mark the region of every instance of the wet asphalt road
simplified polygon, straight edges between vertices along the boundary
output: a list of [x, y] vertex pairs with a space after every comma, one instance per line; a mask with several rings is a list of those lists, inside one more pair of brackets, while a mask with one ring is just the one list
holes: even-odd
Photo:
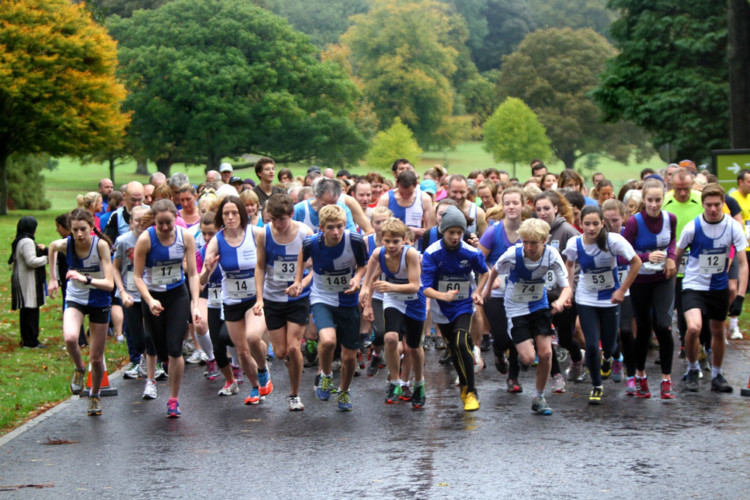
[[[307, 409], [294, 414], [288, 411], [285, 399], [289, 386], [283, 362], [275, 361], [271, 367], [275, 390], [261, 406], [243, 406], [247, 383], [236, 397], [216, 397], [221, 381], [205, 381], [202, 367], [188, 366], [180, 400], [183, 417], [175, 420], [165, 419], [167, 382], [159, 382], [159, 400], [141, 401], [143, 382], [113, 378], [120, 395], [103, 399], [103, 417], [86, 417], [86, 399], [72, 398], [52, 415], [0, 444], [0, 489], [21, 485], [45, 485], [0, 494], [10, 498], [129, 498], [270, 498], [497, 498], [501, 497], [608, 498], [747, 497], [750, 484], [750, 399], [738, 395], [750, 371], [750, 339], [729, 346], [725, 372], [736, 393], [728, 395], [710, 393], [706, 376], [697, 395], [678, 392], [678, 399], [665, 403], [659, 399], [639, 400], [624, 396], [624, 384], [605, 381], [604, 405], [595, 408], [587, 404], [589, 384], [569, 384], [567, 394], [548, 396], [555, 414], [547, 418], [530, 413], [534, 371], [521, 372], [524, 394], [506, 394], [504, 379], [491, 365], [477, 377], [482, 409], [471, 414], [463, 413], [452, 370], [437, 365], [437, 351], [427, 353], [427, 407], [414, 412], [409, 404], [385, 406], [386, 374], [382, 370], [376, 378], [357, 377], [352, 385], [353, 413], [338, 413], [333, 396], [327, 404], [316, 400], [312, 389], [314, 368], [304, 369], [302, 397]], [[46, 445], [48, 438], [78, 442], [64, 445]], [[659, 368], [650, 360], [654, 387]], [[683, 371], [683, 361], [675, 359], [675, 370]]]

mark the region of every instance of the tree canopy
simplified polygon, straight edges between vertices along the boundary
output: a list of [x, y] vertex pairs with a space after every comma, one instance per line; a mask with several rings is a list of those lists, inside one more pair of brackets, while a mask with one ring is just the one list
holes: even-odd
[[608, 36], [610, 24], [617, 18], [615, 12], [607, 8], [608, 0], [528, 0], [537, 22], [540, 28], [560, 28], [569, 27], [574, 29], [591, 28], [602, 35]]
[[646, 2], [635, 2], [631, 0], [612, 0], [610, 6], [620, 10], [621, 17], [611, 26], [611, 34], [620, 52], [608, 63], [600, 85], [593, 94], [603, 111], [606, 119], [612, 121], [623, 119], [631, 120], [653, 134], [655, 145], [671, 144], [677, 150], [679, 157], [688, 157], [698, 162], [710, 157], [710, 150], [729, 147], [729, 92], [727, 62], [727, 3], [696, 0], [654, 0]]
[[585, 154], [594, 153], [607, 155], [621, 161], [626, 161], [633, 150], [633, 144], [645, 149], [645, 139], [633, 125], [609, 124], [601, 123], [601, 113], [589, 95], [599, 82], [598, 76], [604, 69], [607, 58], [615, 57], [616, 51], [603, 37], [590, 29], [579, 30], [551, 28], [528, 34], [515, 53], [505, 57], [499, 85], [500, 96], [520, 97], [535, 112], [546, 129], [556, 156], [564, 162], [567, 168], [573, 168], [575, 161]]
[[401, 158], [417, 158], [422, 154], [422, 150], [415, 139], [411, 130], [397, 117], [392, 126], [386, 130], [377, 133], [367, 154], [366, 161], [369, 168], [380, 170], [388, 170], [396, 159]]
[[350, 16], [367, 12], [369, 4], [367, 0], [266, 0], [269, 9], [288, 20], [294, 28], [308, 35], [313, 44], [322, 49], [329, 44], [336, 43], [341, 35], [351, 26]]
[[215, 168], [223, 156], [253, 153], [274, 157], [278, 161], [297, 161], [311, 158], [338, 163], [359, 158], [365, 153], [366, 143], [351, 118], [359, 91], [339, 65], [319, 60], [317, 51], [306, 36], [292, 29], [286, 20], [243, 0], [178, 0], [151, 11], [136, 11], [130, 19], [110, 18], [107, 25], [120, 44], [120, 73], [130, 91], [125, 107], [134, 113], [129, 135], [165, 173], [175, 161], [204, 162]]
[[96, 150], [116, 141], [123, 133], [129, 118], [121, 112], [120, 105], [125, 96], [125, 89], [115, 81], [116, 45], [103, 27], [95, 23], [82, 5], [73, 5], [67, 0], [20, 0], [4, 3], [0, 13], [0, 136], [0, 213], [7, 214], [7, 158], [13, 153], [24, 155], [44, 152], [54, 155], [80, 155]]
[[513, 177], [516, 177], [516, 164], [520, 162], [526, 162], [534, 158], [545, 160], [550, 157], [550, 140], [547, 136], [545, 129], [531, 109], [521, 99], [509, 97], [499, 106], [485, 124], [483, 131], [485, 149], [492, 154], [496, 162], [506, 161], [513, 164]]

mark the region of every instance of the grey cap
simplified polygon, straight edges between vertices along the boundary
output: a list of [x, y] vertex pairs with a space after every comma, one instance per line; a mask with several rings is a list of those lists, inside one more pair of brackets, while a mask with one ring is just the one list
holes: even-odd
[[442, 233], [446, 232], [449, 228], [456, 227], [460, 227], [465, 232], [467, 228], [466, 218], [462, 211], [454, 206], [449, 206], [443, 213], [439, 227], [439, 231]]

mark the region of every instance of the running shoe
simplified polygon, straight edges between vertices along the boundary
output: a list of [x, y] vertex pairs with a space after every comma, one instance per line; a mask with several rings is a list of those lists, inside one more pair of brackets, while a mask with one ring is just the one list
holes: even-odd
[[602, 379], [606, 380], [610, 377], [612, 369], [612, 358], [608, 358], [603, 360], [601, 366], [601, 373]]
[[304, 405], [301, 400], [299, 396], [291, 395], [287, 397], [289, 409], [291, 411], [304, 411]]
[[413, 393], [409, 385], [403, 385], [401, 386], [402, 392], [399, 398], [402, 401], [408, 402], [412, 401]]
[[186, 359], [186, 363], [191, 364], [198, 364], [202, 361], [202, 357], [206, 355], [205, 354], [201, 349], [195, 349], [190, 356]]
[[83, 390], [84, 378], [85, 370], [74, 369], [74, 373], [71, 379], [70, 386], [70, 390], [72, 394], [77, 395]]
[[651, 394], [649, 388], [647, 378], [636, 378], [636, 396], [639, 398], [650, 398]]
[[231, 381], [227, 380], [222, 388], [218, 392], [218, 396], [231, 396], [237, 394], [239, 391], [239, 387], [235, 379]]
[[428, 336], [424, 336], [422, 344], [423, 350], [427, 351], [432, 347], [434, 346], [434, 337], [430, 335], [426, 335]]
[[464, 411], [477, 411], [480, 407], [480, 403], [476, 391], [467, 392], [464, 401]]
[[738, 326], [736, 326], [731, 329], [730, 330], [730, 338], [733, 340], [739, 340], [743, 338], [743, 336]]
[[415, 409], [420, 409], [424, 407], [426, 401], [425, 388], [424, 383], [415, 386], [411, 400], [412, 408]]
[[389, 385], [386, 399], [385, 403], [390, 405], [397, 404], [399, 400], [402, 393], [402, 389], [400, 385], [396, 383], [391, 382]]
[[147, 400], [152, 400], [157, 398], [157, 390], [156, 386], [155, 381], [149, 380], [146, 383], [142, 396], [142, 399]]
[[357, 351], [357, 366], [361, 369], [365, 369], [366, 364], [365, 362], [363, 353], [361, 349]]
[[623, 362], [619, 359], [615, 359], [612, 365], [611, 374], [612, 380], [617, 383], [621, 382], [623, 378]]
[[578, 380], [578, 378], [582, 375], [583, 369], [583, 360], [576, 362], [572, 362], [566, 372], [567, 381], [573, 382]]
[[522, 393], [523, 391], [522, 385], [521, 385], [520, 381], [508, 378], [507, 381], [507, 392], [512, 393]]
[[318, 364], [318, 346], [317, 341], [311, 340], [306, 340], [303, 348], [304, 362], [304, 367], [309, 367], [314, 366]]
[[216, 360], [209, 360], [206, 365], [207, 369], [205, 375], [208, 380], [215, 380], [219, 377], [220, 373]]
[[635, 396], [637, 391], [636, 386], [636, 381], [635, 377], [627, 377], [626, 382], [625, 389], [626, 395], [631, 396]]
[[491, 336], [488, 334], [484, 335], [483, 334], [482, 340], [480, 346], [481, 351], [484, 352], [489, 352], [492, 347]]
[[260, 393], [258, 387], [252, 387], [249, 395], [245, 398], [244, 403], [246, 405], [256, 405], [260, 403], [261, 399]]
[[261, 396], [265, 396], [271, 394], [273, 390], [273, 383], [271, 379], [270, 372], [267, 368], [266, 370], [262, 371], [258, 370], [258, 379], [260, 387], [259, 391]]
[[180, 418], [181, 414], [179, 407], [179, 403], [177, 398], [170, 398], [167, 403], [167, 418]]
[[561, 372], [553, 376], [551, 389], [552, 393], [561, 394], [566, 392], [566, 383], [564, 377]]
[[139, 364], [134, 362], [130, 362], [123, 370], [123, 379], [137, 379], [139, 375]]
[[101, 404], [100, 397], [96, 396], [89, 396], [88, 415], [91, 416], [100, 416], [102, 413], [102, 408]]
[[450, 354], [450, 350], [446, 349], [445, 349], [443, 353], [439, 359], [439, 364], [444, 365], [449, 365], [452, 363]]
[[669, 380], [662, 380], [660, 393], [661, 399], [675, 399], [676, 396], [673, 392], [673, 383]]
[[438, 350], [445, 350], [447, 346], [446, 345], [444, 339], [440, 336], [436, 336], [435, 341], [435, 349]]
[[342, 364], [342, 360], [340, 359], [334, 359], [331, 364], [331, 368], [333, 372], [339, 372], [341, 368]]
[[370, 361], [369, 365], [367, 366], [366, 373], [368, 377], [374, 377], [378, 372], [379, 368], [379, 364], [381, 356], [377, 356], [373, 354]]
[[589, 405], [600, 405], [602, 401], [603, 391], [603, 386], [596, 386], [591, 389], [589, 400]]
[[276, 359], [272, 343], [269, 342], [267, 348], [267, 355], [266, 357], [267, 361], [271, 361], [275, 359]]
[[333, 384], [331, 376], [325, 376], [321, 375], [319, 383], [316, 389], [316, 395], [320, 401], [328, 401], [331, 393]]
[[545, 397], [542, 395], [533, 398], [532, 403], [532, 408], [531, 406], [532, 411], [540, 415], [548, 416], [552, 414], [552, 411], [547, 402]]
[[338, 409], [341, 411], [352, 411], [352, 405], [350, 396], [348, 391], [340, 391], [337, 398]]
[[192, 342], [186, 341], [184, 342], [183, 343], [183, 356], [190, 356], [194, 352], [195, 348], [194, 344]]
[[686, 372], [685, 378], [685, 391], [692, 392], [699, 392], [699, 377], [700, 369], [691, 369]]
[[244, 382], [244, 378], [243, 371], [239, 366], [232, 365], [232, 370], [233, 376], [236, 381], [238, 384], [242, 384]]
[[147, 376], [147, 357], [144, 353], [140, 358], [139, 367], [139, 378], [146, 378]]
[[168, 380], [168, 374], [164, 367], [162, 363], [157, 363], [155, 371], [155, 380], [161, 381], [165, 380]]
[[733, 392], [733, 388], [725, 379], [722, 374], [719, 374], [711, 380], [711, 390], [715, 392], [728, 393]]
[[495, 358], [495, 366], [499, 373], [503, 374], [507, 374], [509, 369], [509, 363], [504, 352], [502, 352], [499, 357], [497, 355]]

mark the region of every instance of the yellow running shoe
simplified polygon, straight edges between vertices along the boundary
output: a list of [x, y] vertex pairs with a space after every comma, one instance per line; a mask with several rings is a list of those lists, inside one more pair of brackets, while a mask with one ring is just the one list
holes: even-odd
[[475, 411], [479, 409], [480, 403], [476, 391], [467, 392], [464, 400], [464, 411]]

